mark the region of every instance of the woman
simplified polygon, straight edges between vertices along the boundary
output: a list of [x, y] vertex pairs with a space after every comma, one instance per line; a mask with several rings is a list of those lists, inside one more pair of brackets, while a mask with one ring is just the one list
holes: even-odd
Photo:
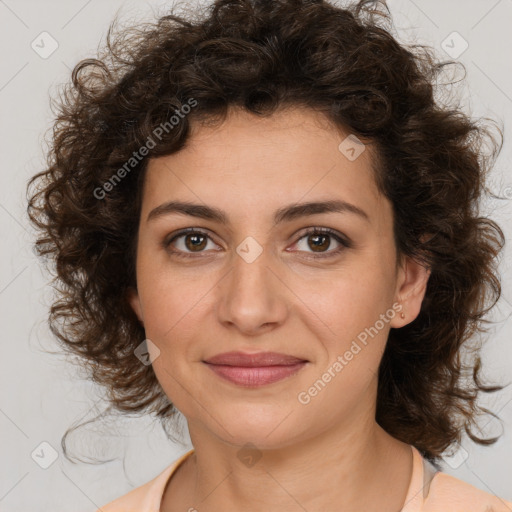
[[[41, 254], [54, 258], [63, 296], [51, 311], [52, 328], [67, 349], [83, 358], [95, 382], [105, 385], [117, 410], [155, 412], [165, 423], [181, 411], [187, 421], [193, 448], [150, 482], [100, 508], [104, 511], [158, 512], [236, 510], [465, 511], [512, 511], [512, 503], [441, 472], [437, 463], [446, 449], [456, 447], [464, 430], [476, 443], [489, 444], [497, 439], [480, 439], [471, 431], [480, 408], [476, 402], [478, 392], [502, 389], [480, 382], [478, 350], [464, 363], [459, 356], [501, 294], [494, 262], [505, 241], [499, 225], [474, 213], [491, 163], [482, 152], [489, 132], [459, 111], [436, 105], [432, 84], [443, 68], [425, 48], [413, 51], [402, 46], [378, 23], [385, 17], [365, 1], [345, 10], [319, 0], [216, 0], [204, 17], [166, 15], [153, 26], [124, 31], [99, 58], [82, 61], [75, 69], [57, 121], [48, 169], [30, 180], [36, 188], [28, 203], [31, 219], [42, 231], [37, 246]], [[473, 371], [471, 384], [462, 380]]]

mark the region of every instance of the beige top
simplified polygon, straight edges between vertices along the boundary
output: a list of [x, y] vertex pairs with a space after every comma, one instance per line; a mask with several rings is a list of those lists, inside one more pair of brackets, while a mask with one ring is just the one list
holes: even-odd
[[[400, 512], [512, 512], [512, 502], [505, 501], [490, 493], [481, 490], [463, 481], [445, 473], [437, 471], [432, 464], [422, 457], [419, 451], [411, 445], [413, 453], [413, 467], [412, 474], [404, 505]], [[160, 506], [166, 485], [180, 464], [195, 451], [190, 450], [174, 462], [152, 480], [132, 490], [123, 496], [100, 508], [95, 512], [160, 512]]]

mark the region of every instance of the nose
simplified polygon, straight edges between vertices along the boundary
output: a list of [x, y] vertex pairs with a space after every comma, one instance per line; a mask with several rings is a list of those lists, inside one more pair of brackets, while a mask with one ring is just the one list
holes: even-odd
[[247, 261], [237, 253], [233, 253], [230, 272], [221, 280], [217, 289], [218, 296], [216, 312], [220, 323], [229, 328], [235, 328], [245, 335], [254, 336], [282, 325], [288, 314], [286, 287], [275, 268], [271, 267], [270, 259], [264, 250], [253, 262]]

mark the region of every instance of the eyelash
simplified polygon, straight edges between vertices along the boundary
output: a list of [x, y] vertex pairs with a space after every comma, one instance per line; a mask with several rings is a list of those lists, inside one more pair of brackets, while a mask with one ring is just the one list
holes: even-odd
[[[335, 239], [341, 246], [336, 249], [321, 253], [316, 254], [312, 253], [304, 257], [314, 259], [328, 258], [337, 255], [344, 250], [352, 247], [352, 243], [347, 239], [343, 238], [335, 231], [329, 228], [312, 227], [301, 235], [294, 244], [311, 235], [328, 235]], [[189, 234], [197, 234], [205, 236], [211, 240], [211, 238], [208, 233], [196, 228], [186, 228], [176, 233], [169, 239], [164, 239], [163, 244], [164, 248], [180, 258], [194, 258], [200, 256], [202, 252], [192, 253], [187, 253], [180, 250], [170, 249], [169, 248], [173, 242], [179, 238]]]

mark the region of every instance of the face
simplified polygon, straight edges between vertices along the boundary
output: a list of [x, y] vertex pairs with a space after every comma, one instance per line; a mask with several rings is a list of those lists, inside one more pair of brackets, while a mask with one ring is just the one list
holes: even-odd
[[[429, 275], [423, 268], [408, 259], [396, 267], [397, 255], [393, 240], [393, 213], [391, 204], [375, 187], [371, 159], [372, 146], [357, 146], [317, 112], [295, 109], [260, 118], [234, 109], [223, 124], [215, 127], [193, 124], [192, 135], [185, 150], [148, 162], [140, 220], [137, 253], [137, 290], [130, 295], [130, 303], [145, 328], [156, 376], [172, 403], [186, 416], [191, 434], [201, 430], [238, 447], [250, 442], [261, 448], [280, 447], [311, 438], [326, 431], [374, 420], [378, 368], [390, 328], [403, 326], [417, 317]], [[266, 352], [279, 353], [266, 359], [247, 357]], [[215, 365], [213, 357], [236, 351], [239, 356], [220, 357]]]

